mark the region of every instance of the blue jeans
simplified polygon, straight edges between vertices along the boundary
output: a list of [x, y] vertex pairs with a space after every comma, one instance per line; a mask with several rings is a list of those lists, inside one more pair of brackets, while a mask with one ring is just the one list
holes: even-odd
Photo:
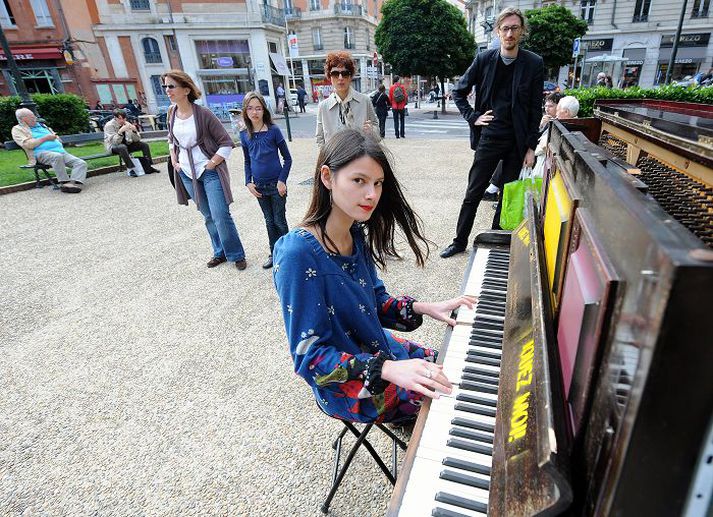
[[[206, 228], [210, 236], [214, 257], [224, 257], [229, 261], [239, 261], [245, 259], [245, 253], [227, 203], [218, 173], [214, 170], [206, 169], [197, 180], [202, 186], [199, 190], [198, 197], [200, 210], [204, 217]], [[188, 193], [192, 199], [196, 200], [193, 189], [192, 180], [185, 173], [181, 172], [180, 177]]]
[[269, 182], [265, 183], [256, 183], [256, 189], [263, 196], [257, 199], [264, 216], [269, 239], [270, 251], [272, 253], [275, 242], [289, 231], [286, 219], [286, 202], [287, 194], [280, 196], [277, 187], [277, 182]]

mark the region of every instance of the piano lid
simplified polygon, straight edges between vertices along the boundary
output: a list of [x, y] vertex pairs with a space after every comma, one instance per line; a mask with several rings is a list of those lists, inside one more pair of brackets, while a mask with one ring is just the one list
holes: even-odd
[[615, 100], [599, 99], [595, 101], [594, 114], [606, 123], [630, 132], [635, 135], [707, 167], [713, 168], [713, 106], [702, 104], [635, 99]]

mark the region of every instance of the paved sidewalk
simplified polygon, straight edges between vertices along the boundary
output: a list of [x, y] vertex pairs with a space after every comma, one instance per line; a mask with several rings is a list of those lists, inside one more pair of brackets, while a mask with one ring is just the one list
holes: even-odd
[[[341, 425], [318, 412], [307, 385], [294, 375], [271, 273], [260, 268], [268, 253], [267, 236], [259, 206], [242, 185], [242, 154], [238, 149], [230, 159], [235, 200], [232, 211], [247, 253], [248, 270], [240, 272], [227, 263], [209, 271], [204, 264], [211, 254], [208, 237], [196, 207], [179, 207], [165, 173], [135, 178], [114, 174], [89, 179], [83, 193], [71, 196], [44, 188], [0, 197], [0, 264], [0, 516], [294, 516], [317, 516], [331, 480], [331, 442]], [[395, 156], [396, 170], [408, 199], [423, 219], [427, 236], [442, 248], [451, 241], [472, 155], [467, 141], [390, 141], [386, 142]], [[392, 294], [407, 293], [421, 299], [441, 299], [458, 294], [468, 256], [464, 254], [442, 261], [435, 249], [424, 270], [416, 270], [412, 258], [391, 262], [383, 277]], [[392, 489], [368, 455], [361, 451], [333, 504], [332, 516], [383, 515]], [[312, 138], [292, 142], [293, 170], [289, 180], [288, 221], [297, 225], [306, 207], [311, 187], [299, 184], [312, 176], [316, 154]], [[429, 321], [411, 337], [440, 346], [445, 326]], [[491, 203], [484, 203], [475, 226], [488, 229], [492, 214]], [[388, 457], [388, 443], [376, 438], [376, 447]]]

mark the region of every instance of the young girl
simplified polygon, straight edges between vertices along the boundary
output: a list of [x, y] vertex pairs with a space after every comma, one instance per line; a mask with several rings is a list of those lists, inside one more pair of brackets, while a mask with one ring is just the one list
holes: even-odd
[[345, 420], [361, 422], [404, 422], [415, 418], [424, 396], [439, 397], [435, 389], [450, 394], [450, 383], [435, 362], [437, 352], [393, 335], [383, 327], [404, 331], [413, 330], [420, 325], [424, 314], [453, 325], [449, 312], [461, 305], [472, 307], [473, 299], [461, 297], [438, 303], [419, 302], [407, 296], [391, 297], [377, 274], [376, 265], [384, 268], [387, 258], [399, 258], [394, 241], [395, 226], [399, 227], [421, 267], [427, 257], [428, 245], [422, 234], [419, 219], [405, 200], [384, 150], [374, 138], [357, 130], [345, 129], [331, 138], [320, 151], [315, 174], [311, 203], [301, 226], [280, 239], [275, 248], [274, 280], [281, 301], [285, 325], [296, 372], [312, 387], [319, 405], [326, 413]]
[[[248, 190], [257, 198], [265, 219], [269, 239], [270, 255], [262, 267], [269, 270], [273, 263], [272, 255], [275, 242], [288, 232], [285, 209], [287, 192], [286, 182], [292, 163], [292, 159], [285, 140], [278, 126], [273, 124], [270, 113], [263, 97], [258, 92], [250, 92], [244, 98], [242, 115], [246, 128], [239, 133], [245, 160], [245, 179]], [[280, 163], [278, 151], [282, 154], [283, 164]]]

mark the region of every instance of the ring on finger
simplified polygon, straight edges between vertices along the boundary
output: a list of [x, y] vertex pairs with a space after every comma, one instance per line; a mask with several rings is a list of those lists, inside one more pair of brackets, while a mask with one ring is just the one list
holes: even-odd
[[425, 376], [429, 379], [433, 378], [432, 377], [432, 371], [429, 369], [427, 369]]

